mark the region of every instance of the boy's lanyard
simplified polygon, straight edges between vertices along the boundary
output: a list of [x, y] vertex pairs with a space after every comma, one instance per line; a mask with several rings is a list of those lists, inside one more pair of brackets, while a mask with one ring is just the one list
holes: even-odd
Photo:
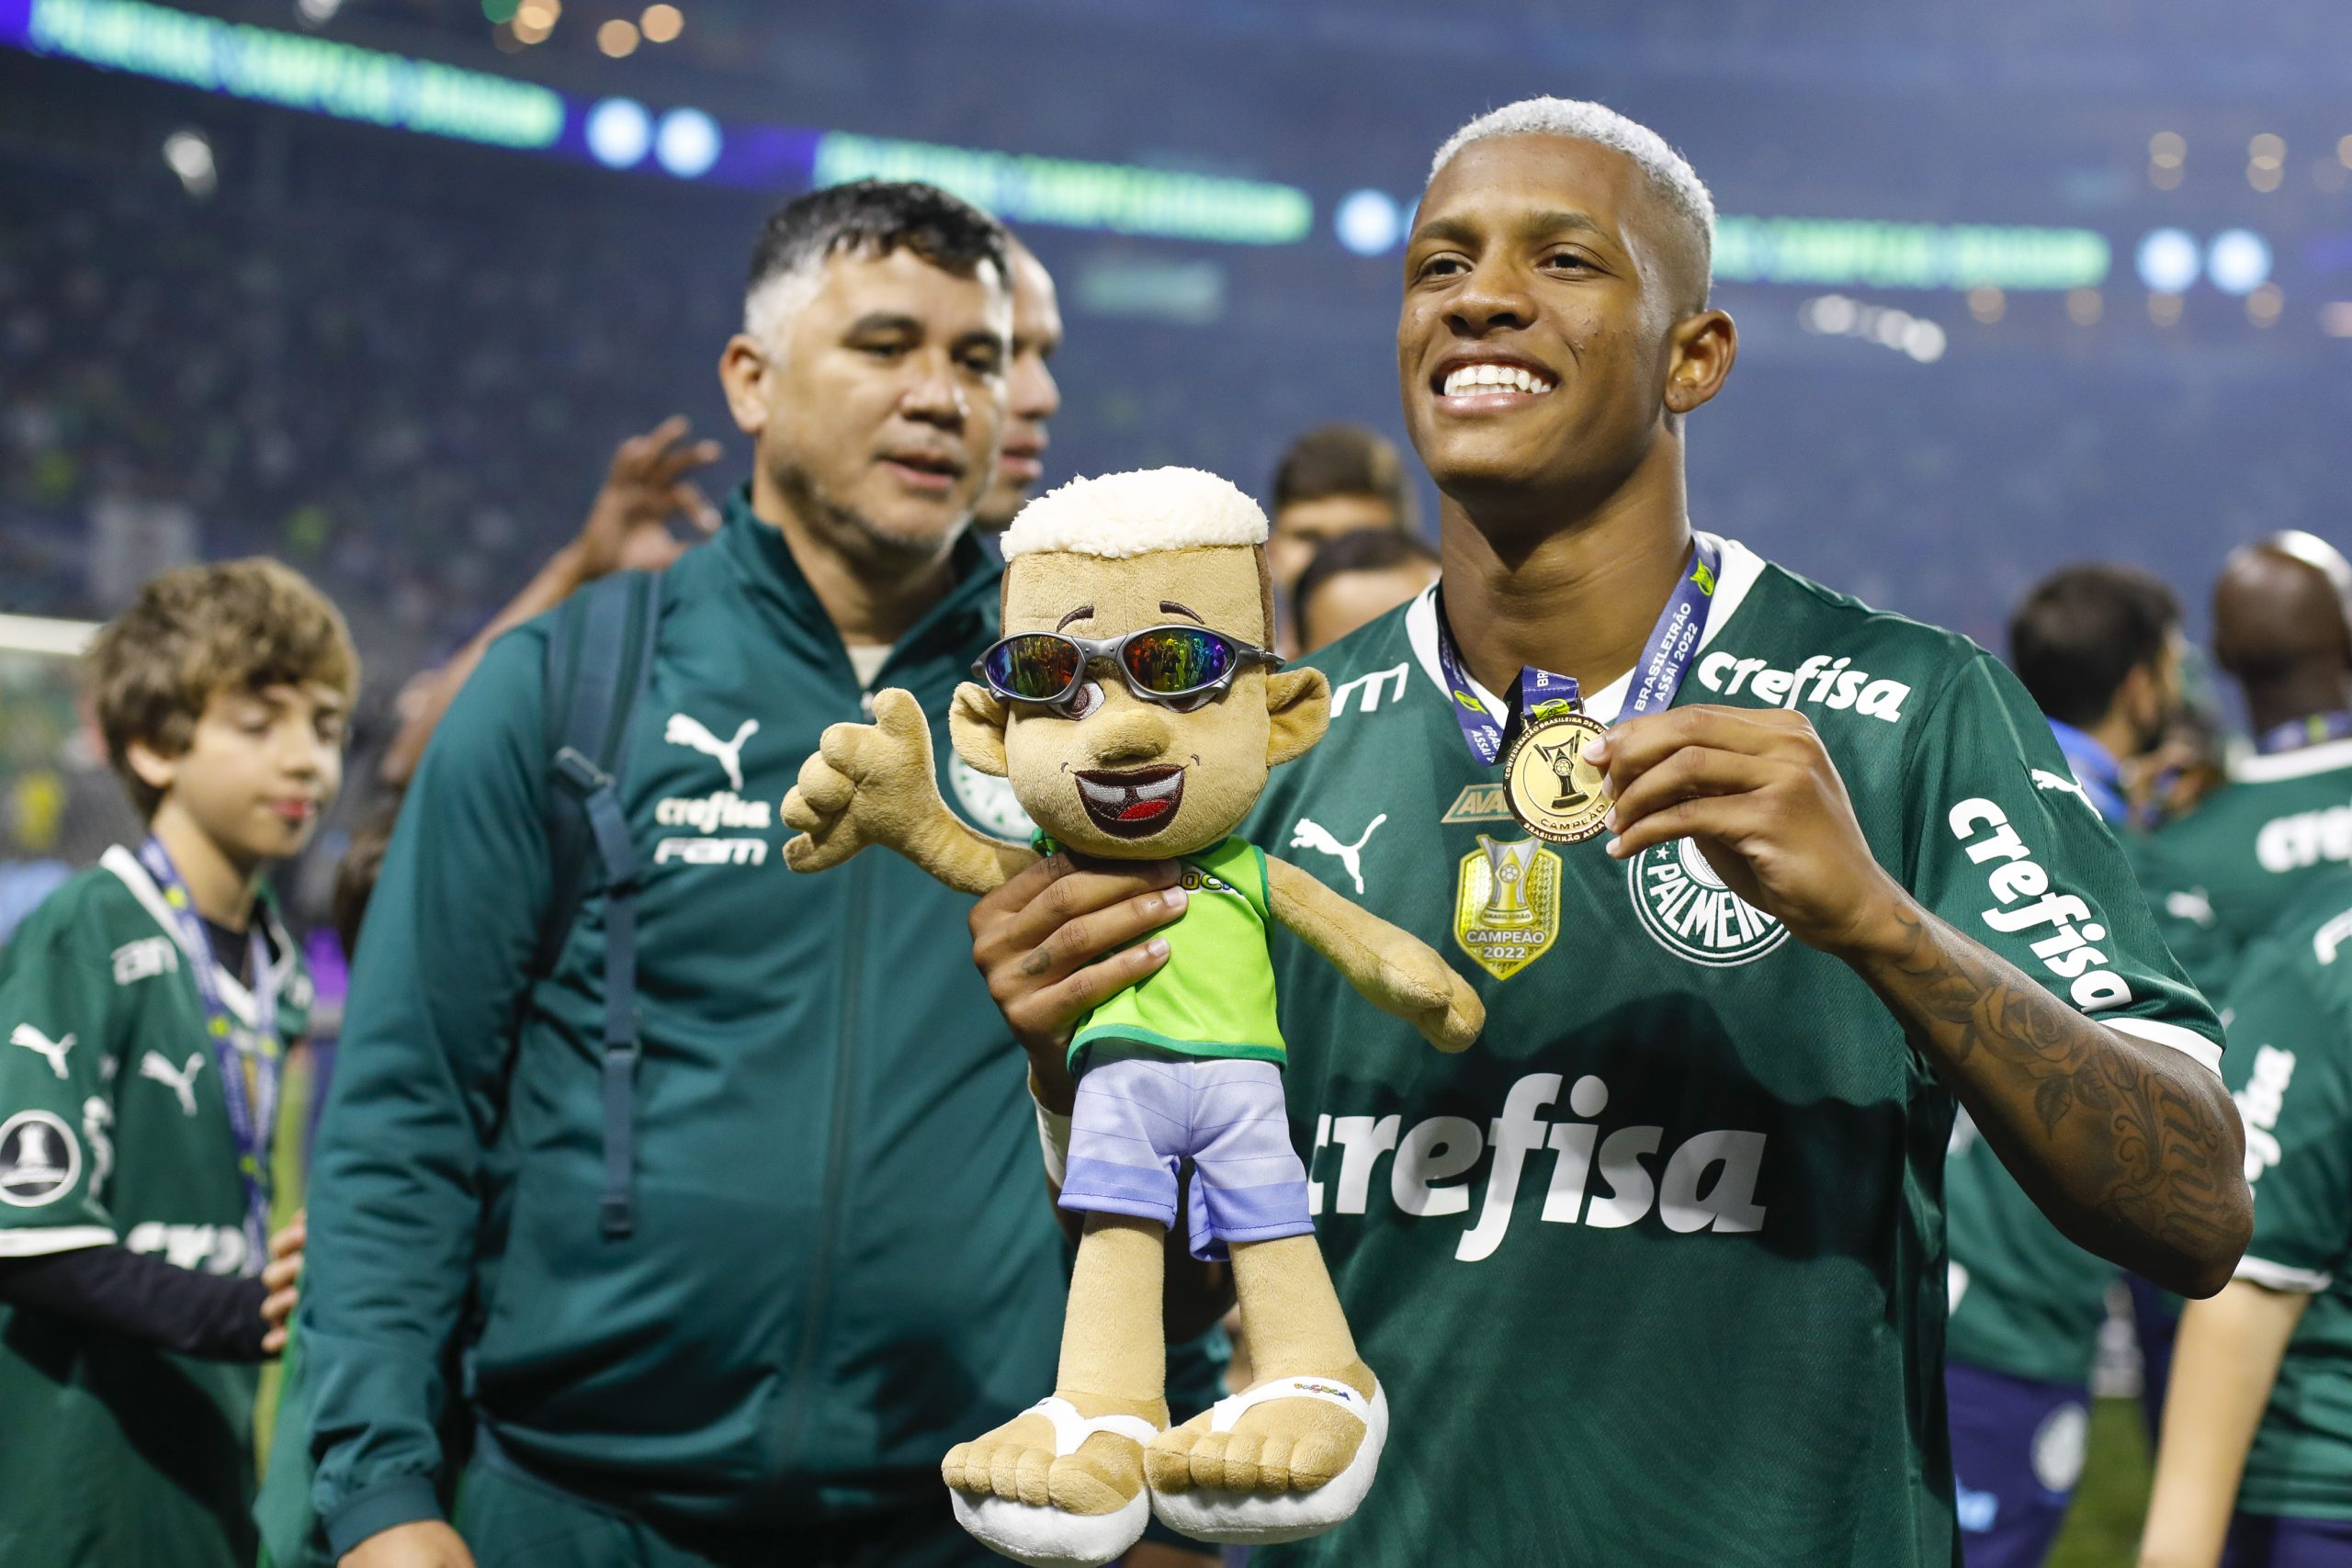
[[2352, 713], [2337, 711], [2318, 714], [2289, 721], [2273, 728], [2256, 739], [2256, 752], [2266, 755], [2292, 750], [2352, 737]]
[[[1638, 716], [1666, 708], [1672, 702], [1706, 625], [1716, 581], [1720, 555], [1704, 538], [1694, 538], [1691, 563], [1677, 582], [1636, 664], [1621, 718]], [[1463, 670], [1442, 613], [1438, 618], [1437, 653], [1456, 719], [1467, 746], [1482, 763], [1492, 765], [1505, 748], [1507, 716], [1490, 715]], [[1577, 680], [1531, 666], [1521, 671], [1519, 714], [1522, 722], [1544, 716], [1556, 705], [1580, 710], [1581, 696]]]
[[187, 888], [161, 841], [151, 836], [141, 847], [138, 857], [161, 891], [178, 928], [175, 936], [185, 953], [201, 1001], [207, 1035], [237, 1153], [245, 1200], [246, 1273], [256, 1273], [266, 1260], [270, 1190], [268, 1146], [277, 1098], [282, 1055], [276, 1032], [277, 989], [258, 912], [248, 936], [254, 1023], [247, 1035], [227, 1006], [221, 985], [222, 976], [204, 925]]

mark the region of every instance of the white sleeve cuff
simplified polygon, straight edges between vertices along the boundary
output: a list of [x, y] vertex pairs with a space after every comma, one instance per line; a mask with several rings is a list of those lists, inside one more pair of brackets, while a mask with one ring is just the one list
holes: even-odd
[[116, 1244], [117, 1233], [103, 1225], [79, 1225], [74, 1226], [0, 1228], [0, 1258], [28, 1258], [48, 1256], [73, 1250]]
[[2178, 1050], [2218, 1075], [2222, 1058], [2222, 1046], [2194, 1032], [2179, 1025], [2127, 1017], [2112, 1018], [2091, 1012], [2086, 1016], [2120, 1032]]
[[2233, 1276], [2272, 1290], [2295, 1293], [2314, 1294], [2327, 1290], [2332, 1282], [2331, 1274], [2272, 1262], [2249, 1255], [2241, 1258]]
[[1071, 1132], [1071, 1117], [1050, 1111], [1035, 1099], [1035, 1085], [1033, 1077], [1030, 1087], [1036, 1112], [1043, 1161], [1049, 1182], [1057, 1192], [1065, 1184]]

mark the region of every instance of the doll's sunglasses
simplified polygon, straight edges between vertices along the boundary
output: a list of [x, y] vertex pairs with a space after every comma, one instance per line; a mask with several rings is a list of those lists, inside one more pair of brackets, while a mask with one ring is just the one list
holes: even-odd
[[974, 666], [974, 673], [1000, 697], [1026, 703], [1060, 704], [1078, 689], [1091, 662], [1102, 660], [1114, 666], [1136, 698], [1165, 704], [1204, 699], [1227, 687], [1244, 664], [1256, 663], [1274, 671], [1283, 661], [1271, 652], [1199, 626], [1162, 625], [1108, 639], [1076, 638], [1060, 633], [1025, 633], [1006, 637], [987, 649]]

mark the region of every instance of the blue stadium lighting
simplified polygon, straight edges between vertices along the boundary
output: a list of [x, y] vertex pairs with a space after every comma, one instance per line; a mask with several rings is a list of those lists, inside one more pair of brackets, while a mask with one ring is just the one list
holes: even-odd
[[2232, 229], [2214, 236], [2206, 250], [2205, 271], [2217, 288], [2234, 296], [2248, 295], [2268, 279], [2272, 266], [2272, 252], [2265, 238], [2250, 230]]
[[656, 159], [668, 173], [682, 179], [696, 178], [709, 170], [718, 158], [723, 141], [719, 128], [710, 116], [691, 107], [670, 109], [661, 120], [655, 142]]
[[628, 98], [613, 97], [599, 101], [590, 111], [585, 121], [585, 138], [592, 155], [602, 164], [616, 169], [631, 168], [644, 159], [654, 140], [651, 122], [645, 107]]
[[1383, 191], [1367, 188], [1354, 191], [1342, 199], [1334, 213], [1334, 231], [1340, 243], [1351, 252], [1363, 256], [1378, 256], [1389, 251], [1401, 236], [1405, 220], [1398, 204]]
[[2140, 243], [2135, 259], [2140, 278], [2150, 290], [2164, 293], [2183, 293], [2196, 283], [2201, 265], [2200, 248], [2193, 236], [2177, 227], [2153, 231]]

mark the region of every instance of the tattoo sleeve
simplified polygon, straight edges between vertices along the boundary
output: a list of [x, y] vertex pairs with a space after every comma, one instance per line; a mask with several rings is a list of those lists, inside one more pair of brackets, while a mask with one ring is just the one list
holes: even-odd
[[1854, 965], [1970, 1112], [2008, 1169], [2058, 1227], [2085, 1248], [2187, 1295], [2207, 1296], [2225, 1283], [2251, 1232], [2251, 1201], [2243, 1176], [2242, 1131], [2217, 1075], [2175, 1050], [2107, 1028], [2059, 1000], [2008, 963], [1916, 905], [1896, 912], [1897, 931], [1881, 953]]

